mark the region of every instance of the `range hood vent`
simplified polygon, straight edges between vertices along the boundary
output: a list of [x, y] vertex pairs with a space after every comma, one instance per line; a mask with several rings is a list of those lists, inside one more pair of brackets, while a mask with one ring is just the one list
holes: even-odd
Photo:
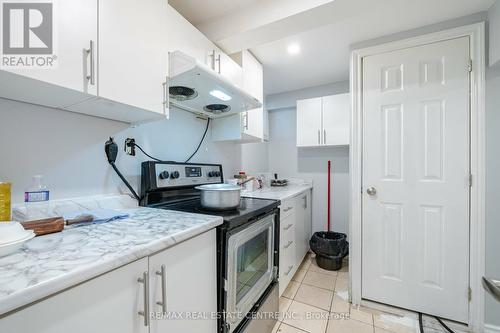
[[209, 67], [199, 62], [195, 59], [179, 51], [170, 53], [169, 98], [171, 105], [190, 112], [203, 115], [210, 118], [218, 118], [262, 107], [262, 103], [242, 89], [233, 84], [227, 79], [214, 71]]

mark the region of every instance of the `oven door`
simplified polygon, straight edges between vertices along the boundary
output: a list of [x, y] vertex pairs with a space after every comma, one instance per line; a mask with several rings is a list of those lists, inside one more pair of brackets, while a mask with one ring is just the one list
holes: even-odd
[[226, 320], [231, 327], [230, 331], [233, 331], [260, 298], [275, 279], [274, 249], [275, 233], [275, 213], [265, 217], [229, 237], [227, 245], [227, 277]]

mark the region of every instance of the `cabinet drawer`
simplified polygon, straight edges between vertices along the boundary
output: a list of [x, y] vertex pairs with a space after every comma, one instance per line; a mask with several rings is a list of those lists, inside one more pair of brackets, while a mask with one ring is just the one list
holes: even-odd
[[280, 207], [280, 219], [282, 220], [286, 218], [294, 213], [294, 205], [293, 201], [283, 201]]
[[295, 260], [295, 244], [294, 240], [291, 240], [281, 246], [280, 257], [280, 277], [287, 277], [293, 275], [293, 272], [296, 267]]
[[289, 230], [293, 228], [295, 225], [295, 220], [293, 217], [289, 216], [289, 217], [282, 219], [281, 218], [280, 225], [280, 234], [284, 234], [285, 233]]

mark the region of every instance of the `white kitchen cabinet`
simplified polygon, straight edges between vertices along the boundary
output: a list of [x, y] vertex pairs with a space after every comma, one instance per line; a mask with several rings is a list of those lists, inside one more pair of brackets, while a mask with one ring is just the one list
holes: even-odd
[[188, 21], [169, 4], [167, 7], [167, 23], [168, 35], [163, 38], [167, 44], [169, 52], [180, 51], [196, 59], [200, 62], [212, 68], [212, 57], [214, 50], [220, 51], [209, 39]]
[[33, 333], [65, 333], [69, 332], [76, 333], [100, 332], [113, 333], [149, 333], [149, 327], [144, 326], [144, 317], [137, 313], [144, 310], [144, 285], [138, 281], [148, 269], [148, 259], [144, 258], [93, 279], [20, 310], [0, 319], [0, 332]]
[[[46, 68], [36, 69], [29, 67], [25, 69], [4, 67], [0, 72], [0, 97], [53, 107], [63, 107], [83, 101], [97, 94], [97, 86], [91, 83], [87, 78], [90, 74], [90, 62], [92, 57], [97, 55], [96, 43], [98, 38], [97, 9], [97, 0], [76, 0], [72, 1], [59, 1], [54, 12], [54, 30], [57, 35], [57, 43], [55, 43], [53, 52], [57, 59], [53, 68]], [[93, 54], [86, 52], [90, 47], [91, 40], [94, 44]], [[54, 94], [54, 87], [59, 88], [58, 94]]]
[[[217, 309], [217, 292], [216, 231], [215, 229], [151, 256], [149, 261], [152, 311], [156, 313], [160, 313], [165, 310], [169, 313], [198, 314], [208, 314], [215, 313]], [[212, 318], [198, 318], [188, 319], [184, 318], [178, 319], [151, 320], [151, 333], [170, 332], [185, 332], [212, 333], [217, 331], [217, 321]], [[165, 309], [157, 303], [166, 303]], [[164, 274], [162, 282], [162, 266]], [[165, 299], [162, 297], [164, 291]]]
[[167, 3], [163, 0], [147, 0], [143, 1], [129, 0], [99, 0], [99, 54], [98, 79], [99, 97], [163, 114], [165, 110], [166, 92], [166, 83], [168, 72], [168, 36], [173, 31], [168, 31], [167, 24], [168, 20]]
[[[217, 311], [217, 291], [216, 230], [212, 229], [200, 235], [175, 245], [172, 247], [136, 261], [70, 288], [5, 316], [0, 319], [0, 332], [33, 333], [86, 333], [90, 332], [123, 333], [197, 332], [202, 333], [212, 333], [217, 331], [217, 322], [210, 315]], [[165, 302], [167, 315], [162, 318], [164, 308], [157, 303]], [[150, 314], [146, 322], [143, 313]], [[177, 313], [185, 317], [175, 318]], [[207, 318], [198, 317], [207, 313]], [[185, 320], [191, 314], [193, 319]]]
[[98, 97], [66, 108], [71, 111], [82, 112], [86, 110], [103, 117], [132, 122], [140, 122], [159, 119], [168, 116], [167, 93], [168, 58], [168, 34], [167, 23], [168, 19], [167, 4], [162, 0], [150, 0], [138, 2], [133, 0], [99, 0], [99, 38], [95, 72], [98, 89]]
[[329, 146], [349, 145], [350, 137], [350, 94], [340, 94], [336, 95], [326, 96], [322, 98], [323, 130], [323, 144]]
[[349, 145], [350, 135], [350, 94], [340, 94], [297, 101], [297, 147], [336, 146]]
[[299, 266], [309, 250], [309, 241], [311, 236], [312, 224], [311, 195], [311, 191], [308, 190], [292, 198], [281, 201], [280, 212], [280, 255], [279, 294], [282, 294], [299, 268]]
[[[212, 124], [212, 137], [214, 141], [235, 141], [243, 143], [248, 142], [261, 142], [264, 136], [264, 116], [263, 107], [247, 111], [232, 116], [214, 120]], [[242, 83], [241, 87], [251, 95], [263, 103], [263, 67], [258, 61], [247, 49], [236, 54], [231, 55], [230, 60], [242, 69]]]
[[322, 97], [318, 98], [315, 98], [297, 101], [296, 119], [297, 123], [297, 146], [301, 147], [306, 146], [317, 146], [321, 145], [322, 119]]
[[310, 205], [311, 203], [311, 191], [307, 191], [294, 198], [296, 222], [295, 229], [296, 257], [296, 262], [300, 263], [303, 259], [307, 253], [309, 249], [309, 241], [311, 237], [312, 218], [311, 213], [312, 213]]

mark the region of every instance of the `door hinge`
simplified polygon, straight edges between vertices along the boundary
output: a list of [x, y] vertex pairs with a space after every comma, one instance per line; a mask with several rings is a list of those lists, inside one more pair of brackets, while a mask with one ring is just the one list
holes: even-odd
[[472, 59], [470, 59], [468, 65], [468, 71], [471, 72], [472, 72], [473, 67], [473, 63]]
[[469, 286], [468, 291], [468, 301], [471, 302], [472, 298], [472, 290]]
[[473, 177], [472, 174], [469, 174], [468, 179], [468, 180], [469, 187], [473, 187], [472, 186]]

